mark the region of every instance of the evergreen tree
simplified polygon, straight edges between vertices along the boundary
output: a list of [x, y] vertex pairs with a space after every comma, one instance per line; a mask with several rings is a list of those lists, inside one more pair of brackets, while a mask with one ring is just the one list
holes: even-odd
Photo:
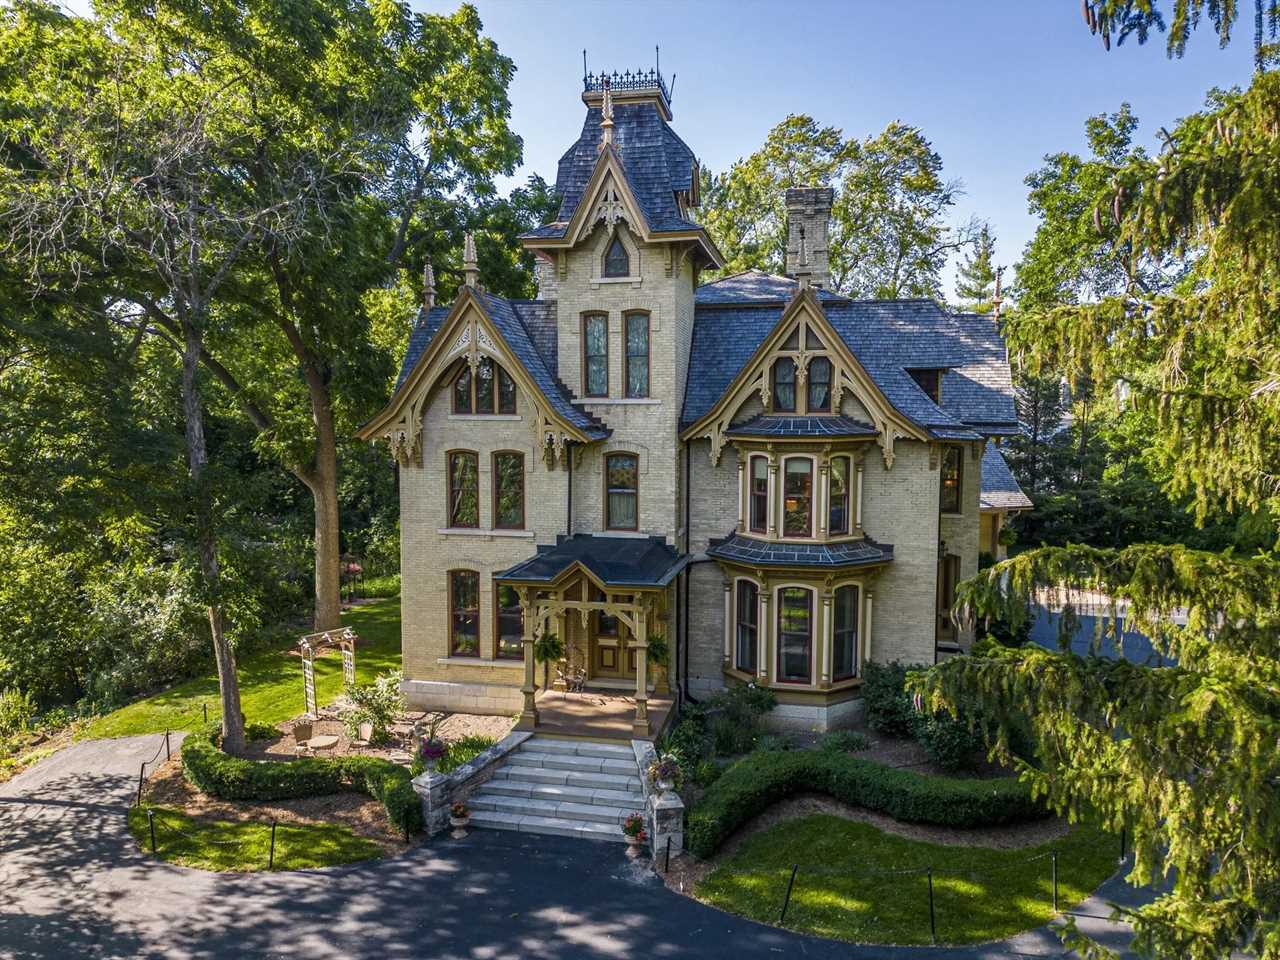
[[961, 309], [982, 314], [989, 313], [993, 310], [997, 274], [993, 260], [995, 240], [988, 223], [983, 223], [975, 236], [973, 247], [965, 256], [958, 268], [956, 287], [956, 297], [959, 302]]

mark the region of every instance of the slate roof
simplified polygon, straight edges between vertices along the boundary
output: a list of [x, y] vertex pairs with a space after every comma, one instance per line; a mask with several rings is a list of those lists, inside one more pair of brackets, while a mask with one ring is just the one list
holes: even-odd
[[[1017, 431], [1011, 385], [1004, 345], [993, 320], [986, 316], [950, 313], [930, 299], [886, 300], [852, 300], [821, 290], [818, 297], [828, 320], [891, 403], [907, 417], [940, 439], [971, 439]], [[711, 409], [777, 323], [796, 288], [795, 280], [750, 271], [697, 288], [690, 373], [682, 417], [682, 428], [691, 425]], [[915, 368], [944, 368], [940, 406], [934, 403], [906, 371]]]
[[660, 537], [618, 537], [578, 534], [571, 536], [559, 535], [556, 545], [539, 545], [535, 555], [496, 575], [506, 580], [549, 582], [554, 580], [575, 563], [580, 563], [607, 586], [628, 587], [644, 586], [657, 587], [666, 586], [686, 566], [687, 560]]
[[733, 533], [724, 539], [712, 540], [706, 554], [714, 558], [761, 566], [842, 567], [871, 565], [891, 561], [893, 557], [893, 546], [880, 544], [868, 538], [831, 543], [806, 543], [767, 541]]
[[1012, 473], [1000, 449], [993, 442], [986, 445], [981, 467], [980, 509], [1005, 511], [1032, 508], [1032, 503], [1022, 490]]
[[782, 416], [761, 414], [726, 431], [727, 435], [734, 436], [812, 437], [817, 436], [846, 437], [876, 437], [878, 433], [874, 426], [843, 416]]
[[[531, 300], [510, 300], [481, 292], [480, 298], [485, 311], [528, 374], [547, 398], [559, 416], [580, 429], [591, 439], [603, 439], [611, 433], [601, 422], [572, 403], [569, 391], [554, 375], [557, 368], [556, 303]], [[427, 312], [419, 311], [418, 320], [412, 331], [393, 396], [399, 392], [405, 380], [439, 330], [451, 310], [451, 306], [438, 306]]]
[[[699, 225], [681, 216], [675, 198], [676, 191], [690, 190], [696, 162], [692, 151], [671, 128], [652, 102], [621, 103], [613, 105], [614, 137], [628, 184], [652, 233], [702, 229]], [[599, 157], [598, 146], [602, 138], [600, 107], [588, 107], [580, 137], [559, 160], [556, 188], [561, 203], [556, 219], [523, 235], [529, 238], [563, 238], [569, 222], [582, 199]]]

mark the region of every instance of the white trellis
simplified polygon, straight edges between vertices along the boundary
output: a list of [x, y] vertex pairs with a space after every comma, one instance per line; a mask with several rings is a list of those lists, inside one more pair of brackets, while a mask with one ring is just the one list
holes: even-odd
[[350, 685], [355, 683], [355, 647], [359, 637], [349, 628], [344, 628], [305, 635], [298, 641], [302, 659], [304, 687], [304, 712], [308, 717], [315, 718], [319, 715], [315, 684], [314, 660], [330, 649], [339, 648], [342, 652], [344, 685]]

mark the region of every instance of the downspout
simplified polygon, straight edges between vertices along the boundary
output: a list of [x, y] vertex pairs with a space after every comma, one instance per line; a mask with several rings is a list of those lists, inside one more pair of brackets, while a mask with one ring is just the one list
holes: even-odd
[[568, 473], [565, 530], [566, 536], [573, 536], [573, 531], [572, 527], [573, 505], [573, 443], [566, 445], [565, 451]]
[[[681, 618], [683, 629], [681, 648], [681, 660], [680, 683], [683, 702], [696, 702], [690, 695], [688, 687], [689, 637], [689, 585], [691, 567], [687, 566], [681, 573], [683, 584], [683, 600], [681, 604]], [[684, 443], [684, 464], [685, 470], [684, 487], [685, 553], [690, 553], [692, 524], [691, 509], [691, 443], [687, 439]]]

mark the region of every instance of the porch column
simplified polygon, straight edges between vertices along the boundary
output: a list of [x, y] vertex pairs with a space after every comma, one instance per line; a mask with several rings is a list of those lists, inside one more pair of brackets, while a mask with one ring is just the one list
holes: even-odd
[[833, 603], [833, 594], [829, 588], [825, 588], [821, 596], [822, 614], [818, 627], [818, 637], [817, 635], [820, 685], [829, 688], [831, 679], [833, 652], [832, 648], [834, 640]]
[[534, 631], [536, 622], [540, 619], [541, 611], [535, 607], [531, 609], [528, 602], [532, 591], [522, 590], [520, 596], [522, 606], [526, 613], [523, 619], [524, 680], [521, 690], [523, 699], [523, 708], [514, 729], [531, 731], [535, 729], [538, 721], [538, 714], [535, 701], [536, 689], [536, 665], [534, 657]]
[[817, 531], [820, 539], [825, 539], [827, 535], [827, 528], [830, 506], [830, 459], [824, 454], [819, 464], [818, 473], [818, 489], [817, 493], [818, 517]]
[[635, 645], [637, 652], [635, 710], [632, 735], [636, 738], [647, 738], [651, 733], [647, 710], [647, 615], [643, 601], [635, 613], [636, 630]]
[[738, 506], [737, 533], [743, 533], [746, 528], [746, 501], [747, 497], [746, 482], [746, 461], [740, 454], [737, 466], [738, 488]]
[[862, 532], [863, 520], [863, 482], [864, 474], [861, 460], [856, 467], [856, 489], [855, 512], [855, 527], [857, 532]]
[[768, 581], [763, 581], [760, 590], [760, 621], [758, 629], [759, 639], [759, 648], [757, 662], [757, 682], [763, 685], [767, 682], [770, 641], [772, 630], [772, 619], [770, 615], [770, 598]]
[[779, 464], [776, 456], [771, 450], [768, 456], [768, 502], [767, 506], [768, 526], [767, 534], [770, 538], [778, 536], [778, 478]]
[[872, 647], [873, 593], [867, 591], [865, 601], [865, 614], [863, 626], [862, 644], [863, 650], [863, 664], [870, 662]]
[[727, 578], [724, 583], [724, 604], [723, 657], [725, 667], [730, 666], [732, 654], [732, 594], [733, 582]]

